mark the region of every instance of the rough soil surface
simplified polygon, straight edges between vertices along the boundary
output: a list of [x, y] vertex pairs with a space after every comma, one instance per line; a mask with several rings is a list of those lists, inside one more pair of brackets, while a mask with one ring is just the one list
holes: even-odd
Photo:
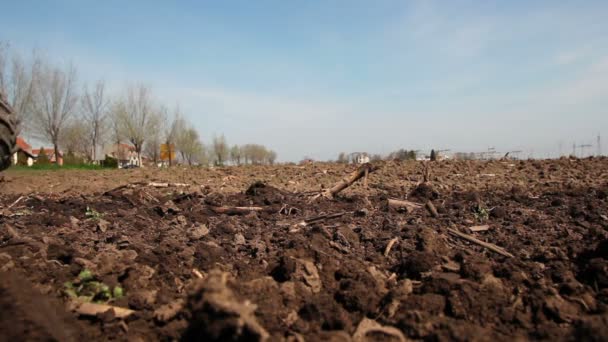
[[[323, 164], [307, 166], [245, 167], [240, 168], [101, 171], [8, 172], [0, 187], [0, 340], [177, 340], [394, 341], [417, 340], [508, 341], [533, 339], [566, 341], [608, 340], [608, 158], [541, 161], [444, 162], [429, 163], [428, 182], [423, 182], [424, 163], [386, 162], [364, 182], [358, 182], [332, 199], [322, 197], [310, 202], [315, 193], [334, 184], [354, 170], [354, 166]], [[69, 302], [85, 300], [68, 298], [66, 283], [76, 283], [83, 270], [89, 270], [97, 282], [123, 289], [124, 296], [101, 301], [106, 305], [133, 310], [124, 316], [111, 309], [91, 315], [67, 309]], [[494, 245], [513, 255], [510, 259], [452, 234], [450, 228]], [[409, 211], [387, 206], [388, 197], [418, 203], [421, 207]], [[259, 207], [260, 211], [219, 213], [217, 207]], [[487, 225], [489, 229], [473, 232], [468, 227]], [[150, 186], [150, 182], [169, 183], [167, 187]], [[428, 202], [437, 210], [432, 215]]]

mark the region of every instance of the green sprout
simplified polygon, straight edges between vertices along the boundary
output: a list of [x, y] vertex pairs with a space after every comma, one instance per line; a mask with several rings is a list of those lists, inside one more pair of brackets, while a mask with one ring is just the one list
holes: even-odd
[[122, 298], [124, 295], [124, 290], [119, 286], [115, 286], [113, 290], [113, 297], [119, 299], [117, 298]]
[[103, 216], [103, 214], [98, 212], [94, 209], [87, 206], [85, 215], [86, 217], [94, 220], [98, 220], [102, 218]]
[[78, 277], [81, 282], [85, 282], [89, 281], [93, 279], [93, 275], [91, 271], [87, 269], [85, 269], [79, 273]]
[[100, 282], [90, 270], [86, 269], [80, 272], [76, 280], [72, 282], [68, 282], [64, 283], [64, 294], [68, 297], [88, 302], [104, 303], [114, 299], [122, 298], [124, 295], [124, 291], [121, 286], [116, 286], [112, 289], [107, 284]]
[[477, 220], [482, 222], [488, 220], [490, 211], [486, 208], [481, 206], [482, 205], [479, 205], [474, 208], [474, 212], [473, 213], [476, 219]]

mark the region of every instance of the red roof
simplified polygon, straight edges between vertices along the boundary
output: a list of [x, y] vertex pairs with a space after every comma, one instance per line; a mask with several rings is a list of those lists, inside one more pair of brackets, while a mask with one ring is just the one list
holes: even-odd
[[17, 137], [16, 141], [16, 145], [21, 149], [25, 151], [30, 151], [31, 149], [31, 145], [30, 145], [21, 137]]
[[135, 151], [135, 147], [132, 145], [122, 143], [118, 145], [118, 149], [119, 148], [125, 149], [131, 151]]
[[[50, 157], [54, 157], [54, 152], [55, 154], [54, 148], [43, 148], [46, 155]], [[35, 149], [31, 151], [33, 155], [38, 156], [40, 152], [40, 149]], [[62, 152], [60, 150], [59, 153], [60, 157], [62, 156]]]

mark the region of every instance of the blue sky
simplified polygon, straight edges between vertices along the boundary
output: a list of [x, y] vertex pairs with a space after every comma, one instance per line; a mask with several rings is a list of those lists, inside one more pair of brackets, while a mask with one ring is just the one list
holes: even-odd
[[608, 1], [337, 1], [31, 1], [5, 1], [0, 38], [25, 54], [34, 47], [58, 63], [74, 62], [84, 83], [103, 78], [117, 95], [129, 81], [149, 84], [160, 101], [170, 105], [178, 104], [208, 142], [214, 134], [225, 133], [230, 143], [262, 143], [277, 151], [281, 160], [298, 160], [306, 155], [321, 159], [335, 158], [340, 151], [366, 151], [383, 154], [399, 148], [414, 149], [447, 148], [460, 151], [482, 151], [491, 146], [500, 151], [522, 149], [539, 157], [557, 153], [561, 144], [564, 153], [571, 151], [572, 143], [593, 143], [598, 133], [608, 135]]

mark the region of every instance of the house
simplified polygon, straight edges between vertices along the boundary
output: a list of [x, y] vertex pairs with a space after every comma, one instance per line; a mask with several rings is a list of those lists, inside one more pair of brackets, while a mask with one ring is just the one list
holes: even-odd
[[31, 146], [21, 137], [17, 137], [16, 142], [17, 148], [18, 146], [18, 151], [14, 153], [12, 157], [13, 161], [13, 165], [17, 165], [21, 158], [26, 158], [26, 166], [32, 166], [34, 162], [35, 156], [32, 151]]
[[351, 153], [351, 158], [352, 162], [358, 164], [362, 164], [369, 163], [370, 161], [370, 157], [368, 153], [364, 152], [353, 152], [355, 153]]
[[51, 163], [56, 163], [61, 166], [64, 162], [63, 157], [63, 152], [59, 150], [59, 155], [57, 159], [56, 157], [54, 148], [46, 148], [42, 147], [42, 149], [36, 149], [32, 150], [32, 155], [37, 159], [41, 152], [41, 150], [44, 150], [44, 153], [48, 158]]
[[306, 157], [300, 161], [299, 164], [300, 165], [309, 165], [314, 164], [314, 159], [313, 159], [309, 157]]
[[114, 144], [106, 148], [105, 155], [109, 156], [113, 158], [117, 159], [119, 168], [129, 167], [134, 166], [140, 166], [140, 162], [136, 151], [134, 146], [128, 144], [120, 143], [118, 144]]

